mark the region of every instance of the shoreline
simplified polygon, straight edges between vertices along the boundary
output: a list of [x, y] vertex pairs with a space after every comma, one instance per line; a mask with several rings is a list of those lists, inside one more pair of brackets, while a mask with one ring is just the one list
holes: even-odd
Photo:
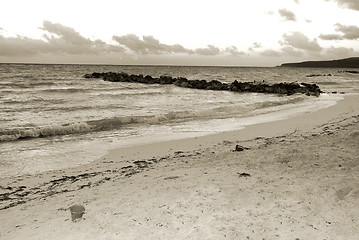
[[[240, 130], [187, 139], [182, 139], [112, 150], [105, 156], [91, 163], [74, 168], [50, 171], [37, 174], [0, 179], [1, 193], [1, 226], [0, 236], [9, 239], [56, 239], [113, 238], [131, 239], [148, 236], [158, 239], [197, 237], [224, 239], [226, 234], [230, 237], [248, 236], [254, 239], [260, 236], [291, 236], [302, 232], [303, 238], [313, 236], [335, 239], [335, 233], [350, 239], [350, 234], [359, 234], [355, 228], [359, 213], [350, 209], [351, 204], [357, 204], [357, 176], [352, 175], [357, 167], [355, 157], [358, 136], [359, 95], [348, 95], [331, 107], [312, 113], [307, 113], [288, 119], [247, 126]], [[71, 222], [68, 208], [73, 204], [83, 204], [86, 209], [85, 219], [76, 224]], [[283, 222], [286, 216], [295, 222], [282, 225], [271, 217], [275, 216]], [[249, 149], [242, 152], [233, 151], [237, 144]], [[328, 219], [323, 223], [317, 215], [326, 215]], [[340, 175], [330, 175], [339, 169]], [[341, 161], [335, 165], [334, 156]], [[338, 215], [346, 226], [339, 223]], [[289, 187], [290, 182], [299, 189]], [[211, 213], [207, 217], [201, 210]], [[269, 232], [257, 232], [262, 228]], [[324, 151], [318, 153], [316, 146]], [[305, 220], [304, 226], [298, 216]], [[331, 213], [330, 206], [337, 211]], [[263, 197], [271, 200], [262, 202]], [[347, 167], [344, 171], [339, 165]], [[258, 195], [250, 189], [256, 189]]]
[[[259, 137], [265, 137], [269, 138], [290, 133], [294, 129], [301, 130], [303, 131], [311, 125], [316, 125], [323, 124], [329, 117], [332, 121], [339, 114], [343, 114], [347, 112], [346, 106], [347, 108], [348, 103], [355, 104], [355, 99], [359, 99], [359, 95], [344, 95], [344, 98], [338, 101], [334, 105], [311, 112], [302, 112], [291, 117], [272, 121], [246, 125], [242, 128], [237, 130], [228, 131], [201, 136], [154, 142], [131, 146], [112, 149], [104, 156], [101, 158], [116, 158], [116, 155], [120, 155], [120, 157], [125, 157], [125, 155], [138, 155], [139, 158], [147, 158], [152, 157], [148, 153], [152, 152], [153, 155], [164, 155], [171, 152], [167, 151], [180, 147], [185, 151], [193, 151], [197, 149], [210, 147], [220, 142], [227, 141], [244, 141]], [[315, 121], [301, 126], [301, 123], [307, 122], [307, 118], [313, 116]], [[137, 150], [142, 148], [142, 153]], [[282, 128], [278, 128], [279, 124]]]
[[[192, 122], [188, 126], [184, 125], [186, 131], [179, 130], [175, 129], [176, 133], [172, 134], [171, 130], [164, 128], [160, 128], [151, 135], [146, 135], [132, 136], [127, 139], [114, 139], [115, 143], [110, 142], [104, 146], [99, 144], [92, 144], [94, 149], [101, 149], [101, 153], [96, 152], [96, 156], [92, 156], [83, 149], [78, 151], [83, 153], [76, 156], [82, 158], [81, 162], [77, 162], [70, 159], [63, 161], [59, 158], [48, 158], [44, 159], [40, 158], [35, 164], [40, 163], [42, 159], [45, 163], [38, 166], [28, 164], [23, 166], [24, 170], [14, 169], [13, 174], [4, 167], [1, 172], [5, 178], [18, 176], [38, 174], [42, 172], [66, 169], [88, 164], [100, 158], [105, 155], [110, 151], [115, 148], [141, 147], [141, 146], [153, 143], [159, 143], [177, 140], [182, 140], [210, 135], [218, 134], [240, 130], [250, 125], [258, 124], [275, 121], [289, 119], [305, 113], [318, 111], [329, 107], [335, 104], [342, 99], [346, 95], [338, 94], [324, 94], [316, 98], [306, 98], [298, 105], [294, 105], [290, 103], [277, 106], [271, 106], [249, 113], [246, 112], [239, 117], [235, 116], [231, 118], [221, 119], [205, 120], [205, 122]], [[61, 165], [52, 165], [52, 162], [58, 162], [61, 161]], [[207, 124], [203, 128], [203, 124]]]
[[[344, 98], [338, 101], [333, 105], [329, 107], [320, 109], [313, 112], [302, 112], [298, 115], [294, 115], [291, 117], [267, 122], [263, 122], [247, 125], [240, 129], [210, 134], [202, 136], [190, 137], [145, 143], [110, 149], [108, 153], [97, 159], [88, 163], [69, 168], [50, 170], [32, 174], [26, 174], [0, 178], [0, 186], [3, 186], [2, 182], [9, 182], [13, 179], [20, 179], [34, 176], [35, 177], [54, 174], [59, 175], [66, 173], [66, 175], [77, 175], [84, 172], [88, 172], [95, 169], [102, 171], [109, 167], [105, 163], [112, 162], [118, 165], [118, 167], [124, 167], [135, 160], [149, 159], [160, 156], [167, 156], [179, 151], [183, 151], [187, 152], [205, 148], [209, 148], [221, 142], [239, 142], [257, 138], [269, 138], [289, 134], [294, 131], [306, 131], [317, 126], [331, 121], [344, 114], [350, 115], [351, 113], [347, 108], [355, 108], [356, 98], [359, 102], [359, 95], [355, 94], [342, 95]], [[308, 117], [312, 118], [309, 123]]]

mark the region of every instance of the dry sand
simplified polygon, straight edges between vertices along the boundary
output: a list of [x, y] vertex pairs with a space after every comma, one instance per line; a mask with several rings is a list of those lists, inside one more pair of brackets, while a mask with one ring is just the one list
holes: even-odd
[[[0, 179], [0, 239], [294, 239], [359, 239], [359, 96], [349, 95], [333, 107], [285, 120], [249, 126], [243, 130], [190, 139], [171, 141], [115, 150], [97, 161], [75, 168], [18, 177]], [[80, 221], [72, 222], [69, 207], [75, 204], [82, 204], [85, 208], [85, 213]], [[246, 147], [245, 151], [234, 151], [237, 144]]]

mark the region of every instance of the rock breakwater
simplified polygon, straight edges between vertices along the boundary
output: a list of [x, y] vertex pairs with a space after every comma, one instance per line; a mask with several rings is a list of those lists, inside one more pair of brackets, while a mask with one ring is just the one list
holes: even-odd
[[292, 83], [283, 82], [283, 83], [268, 84], [264, 82], [239, 82], [236, 80], [231, 83], [225, 83], [215, 80], [210, 81], [202, 80], [190, 80], [182, 77], [174, 78], [170, 76], [160, 76], [158, 79], [148, 75], [144, 76], [141, 74], [139, 75], [129, 74], [122, 72], [118, 73], [112, 72], [101, 73], [95, 72], [91, 74], [85, 74], [83, 78], [100, 78], [106, 81], [115, 82], [126, 82], [148, 84], [173, 84], [180, 87], [189, 88], [209, 90], [223, 90], [239, 92], [255, 92], [260, 93], [283, 94], [290, 95], [298, 93], [305, 94], [309, 96], [320, 96], [321, 91], [318, 85], [314, 84], [290, 82]]

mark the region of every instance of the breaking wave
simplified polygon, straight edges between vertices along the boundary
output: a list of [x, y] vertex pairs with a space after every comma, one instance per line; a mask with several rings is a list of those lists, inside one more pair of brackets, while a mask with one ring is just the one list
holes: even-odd
[[78, 134], [93, 132], [117, 130], [126, 127], [140, 125], [176, 124], [180, 124], [185, 122], [202, 120], [219, 119], [238, 117], [244, 116], [252, 114], [251, 112], [256, 109], [261, 109], [284, 105], [288, 106], [290, 105], [294, 106], [306, 98], [301, 96], [293, 99], [288, 99], [280, 101], [273, 101], [251, 104], [245, 107], [243, 105], [235, 104], [230, 104], [226, 106], [219, 106], [209, 109], [205, 109], [196, 112], [188, 111], [171, 112], [163, 114], [153, 115], [131, 116], [123, 116], [87, 121], [73, 123], [69, 123], [50, 126], [34, 127], [25, 127], [12, 129], [0, 130], [0, 142], [14, 141], [19, 140], [28, 139], [49, 137], [65, 135]]
[[0, 142], [14, 141], [19, 140], [57, 136], [92, 132], [103, 131], [107, 131], [119, 129], [130, 125], [137, 124], [146, 124], [151, 125], [181, 121], [191, 120], [200, 117], [208, 117], [209, 113], [202, 113], [202, 116], [196, 116], [188, 112], [171, 112], [171, 113], [155, 116], [156, 115], [148, 116], [132, 116], [116, 117], [103, 119], [84, 122], [73, 123], [60, 125], [39, 127], [27, 128], [22, 128], [7, 130], [0, 130]]
[[50, 126], [34, 128], [15, 129], [9, 130], [4, 130], [0, 131], [0, 142], [12, 141], [25, 139], [36, 138], [55, 136], [66, 135], [76, 133], [82, 133], [91, 131], [91, 127], [86, 123], [74, 123], [70, 124], [66, 124], [58, 126]]

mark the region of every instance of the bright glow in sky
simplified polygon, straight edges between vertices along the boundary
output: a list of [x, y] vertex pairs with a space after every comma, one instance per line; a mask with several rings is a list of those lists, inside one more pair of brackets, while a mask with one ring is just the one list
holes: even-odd
[[274, 66], [286, 61], [298, 61], [342, 58], [359, 55], [359, 0], [353, 0], [214, 0], [128, 0], [124, 1], [112, 0], [93, 1], [89, 0], [3, 0], [0, 12], [0, 62], [86, 63], [135, 64], [221, 65], [249, 65]]

